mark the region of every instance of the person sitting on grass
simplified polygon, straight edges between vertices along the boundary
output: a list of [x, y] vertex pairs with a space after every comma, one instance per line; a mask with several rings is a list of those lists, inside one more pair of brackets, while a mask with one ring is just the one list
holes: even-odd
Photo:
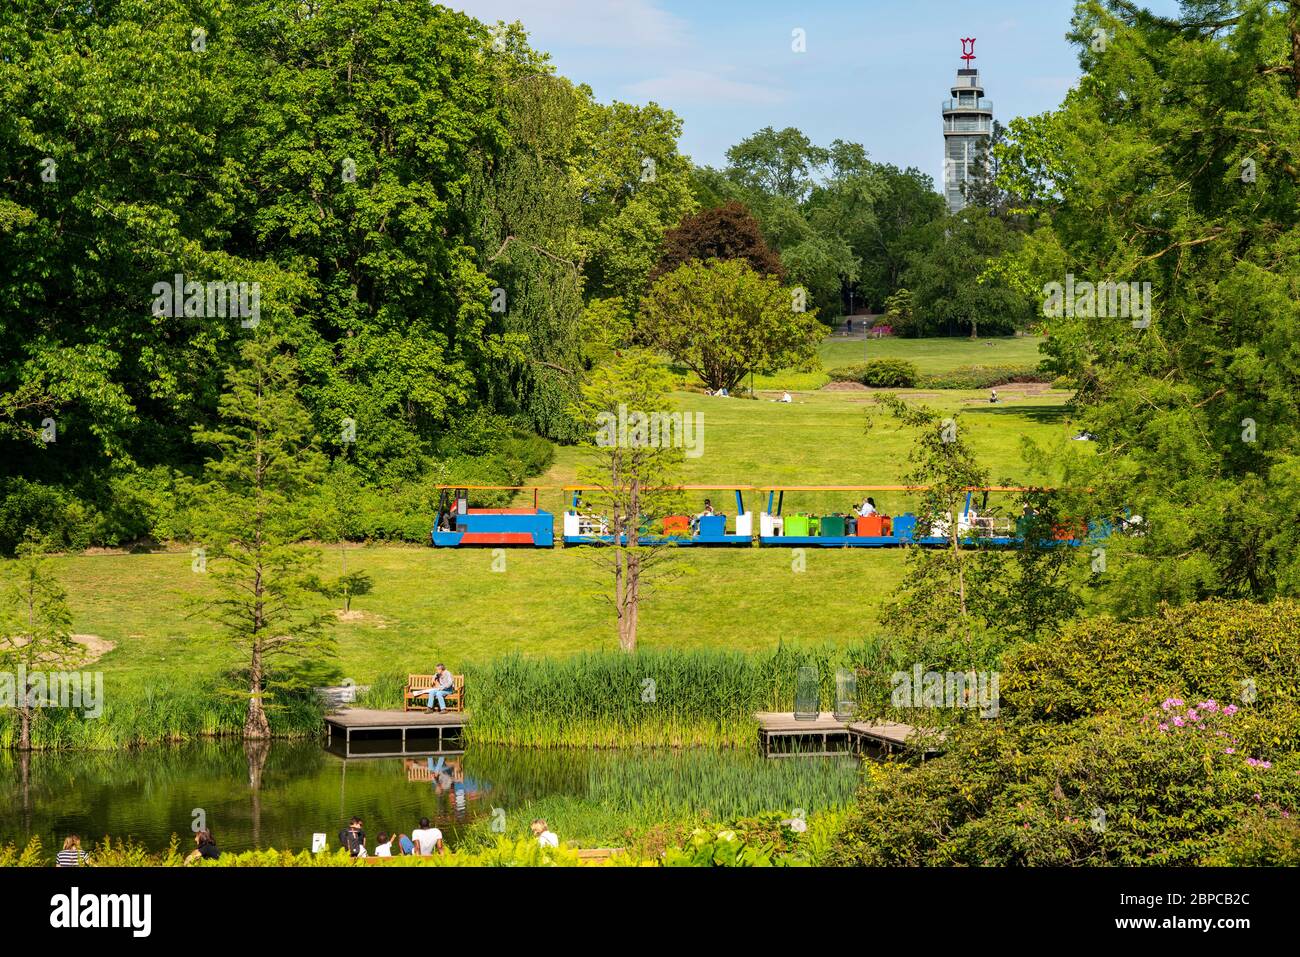
[[559, 848], [559, 842], [558, 837], [554, 832], [550, 831], [545, 820], [540, 818], [533, 821], [531, 825], [531, 831], [537, 839], [539, 846], [543, 848], [550, 847]]
[[362, 821], [358, 816], [353, 816], [350, 821], [349, 826], [341, 830], [339, 834], [340, 846], [347, 849], [351, 857], [360, 857], [365, 855], [364, 843], [366, 839]]
[[63, 849], [56, 856], [56, 867], [82, 866], [86, 861], [87, 855], [81, 848], [79, 835], [71, 834], [64, 840]]
[[412, 833], [416, 853], [422, 856], [429, 856], [439, 851], [438, 847], [442, 842], [442, 834], [439, 828], [432, 827], [427, 817], [421, 817], [419, 824], [419, 828]]
[[446, 712], [446, 695], [452, 691], [454, 684], [453, 677], [440, 662], [436, 667], [436, 674], [434, 678], [434, 687], [428, 691], [428, 705], [429, 709], [433, 708], [436, 700], [438, 711]]

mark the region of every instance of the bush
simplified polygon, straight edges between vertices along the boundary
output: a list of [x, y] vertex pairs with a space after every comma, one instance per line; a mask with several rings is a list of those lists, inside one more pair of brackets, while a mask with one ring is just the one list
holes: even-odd
[[910, 388], [916, 385], [919, 378], [918, 370], [914, 364], [905, 360], [882, 358], [829, 370], [832, 380], [842, 382], [857, 382], [868, 387], [883, 388]]
[[1022, 646], [1003, 656], [1001, 675], [1002, 708], [998, 719], [951, 728], [942, 755], [916, 766], [894, 763], [867, 767], [868, 780], [831, 856], [835, 862], [876, 865], [1097, 864], [1181, 865], [1283, 859], [1294, 853], [1294, 836], [1286, 823], [1300, 806], [1300, 690], [1295, 681], [1295, 662], [1300, 656], [1300, 602], [1291, 600], [1265, 606], [1242, 602], [1203, 602], [1130, 623], [1093, 619], [1076, 623], [1051, 642]]
[[91, 543], [100, 517], [91, 505], [82, 502], [71, 492], [59, 487], [31, 482], [18, 477], [0, 481], [0, 554], [11, 554], [23, 539], [28, 528], [34, 528], [56, 548], [82, 549]]
[[1041, 381], [1043, 377], [1036, 366], [980, 366], [976, 365], [956, 368], [945, 372], [920, 377], [919, 387], [932, 389], [981, 390], [1016, 382], [1034, 382]]
[[1300, 818], [1283, 811], [1280, 816], [1258, 808], [1226, 833], [1222, 847], [1210, 857], [1207, 863], [1214, 866], [1234, 866], [1253, 867], [1300, 866]]
[[1229, 754], [1214, 735], [1161, 733], [1152, 722], [1113, 714], [1064, 724], [989, 722], [965, 727], [949, 736], [946, 753], [916, 766], [888, 765], [875, 770], [830, 855], [830, 863], [879, 866], [968, 865], [1060, 866], [1065, 865], [1190, 865], [1206, 863], [1226, 845], [1229, 830], [1255, 807], [1294, 809], [1300, 799], [1300, 782], [1292, 764], [1252, 765], [1239, 754]]
[[1215, 600], [1163, 611], [1159, 616], [1127, 623], [1103, 618], [1086, 619], [1067, 627], [1059, 640], [1024, 646], [1007, 656], [1003, 666], [1001, 689], [1004, 711], [1039, 720], [1068, 721], [1122, 707], [1148, 707], [1168, 697], [1242, 704], [1247, 736], [1256, 718], [1279, 719], [1287, 730], [1277, 745], [1289, 749], [1300, 749], [1300, 690], [1296, 683], [1295, 662], [1300, 659], [1300, 601], [1282, 600], [1264, 606], [1246, 601]]

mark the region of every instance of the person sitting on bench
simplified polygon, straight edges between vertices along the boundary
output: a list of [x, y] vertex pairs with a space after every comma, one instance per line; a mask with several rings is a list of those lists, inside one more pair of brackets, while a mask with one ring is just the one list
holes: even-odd
[[861, 504], [857, 512], [858, 515], [864, 517], [877, 514], [877, 509], [873, 498], [869, 497]]
[[454, 683], [451, 673], [446, 670], [443, 664], [439, 663], [436, 667], [436, 673], [434, 677], [434, 687], [428, 691], [428, 708], [433, 709], [436, 700], [438, 711], [446, 712], [446, 695], [452, 691]]

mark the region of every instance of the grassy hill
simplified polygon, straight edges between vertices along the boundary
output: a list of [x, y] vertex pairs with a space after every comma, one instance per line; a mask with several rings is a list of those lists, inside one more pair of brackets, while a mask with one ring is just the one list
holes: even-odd
[[[375, 590], [353, 603], [358, 616], [338, 625], [341, 665], [347, 675], [362, 684], [384, 671], [427, 670], [434, 658], [452, 663], [516, 651], [528, 655], [559, 655], [615, 647], [614, 628], [608, 607], [598, 596], [607, 583], [586, 549], [510, 550], [502, 573], [493, 571], [491, 550], [437, 550], [416, 546], [349, 547], [347, 565], [370, 572]], [[805, 571], [795, 571], [788, 549], [680, 549], [678, 555], [679, 578], [651, 598], [642, 611], [642, 644], [660, 648], [718, 647], [741, 650], [770, 649], [779, 642], [822, 645], [857, 642], [876, 628], [879, 603], [899, 579], [902, 555], [890, 550], [807, 550]], [[864, 390], [797, 394], [792, 404], [680, 393], [682, 408], [704, 416], [704, 454], [686, 462], [685, 481], [700, 484], [890, 484], [903, 478], [910, 440], [892, 420], [881, 418], [867, 431], [872, 395]], [[215, 642], [203, 619], [187, 617], [186, 599], [200, 595], [204, 579], [191, 571], [189, 550], [150, 554], [88, 554], [60, 559], [78, 632], [99, 635], [115, 644], [97, 667], [142, 678], [175, 668], [204, 672], [232, 663], [232, 650]], [[902, 393], [954, 416], [996, 480], [1031, 480], [1020, 460], [1019, 444], [1026, 435], [1042, 442], [1070, 429], [1065, 410], [1066, 393], [1023, 395], [1008, 391], [1002, 404], [990, 407], [983, 392]], [[562, 447], [552, 470], [538, 481], [558, 485], [573, 481], [581, 451]], [[824, 499], [787, 496], [786, 511], [848, 507], [852, 494], [825, 495]], [[896, 514], [910, 506], [905, 495], [876, 495], [883, 510]], [[564, 506], [563, 494], [544, 492], [543, 505], [558, 516]], [[339, 549], [322, 550], [326, 574], [338, 567]], [[731, 495], [723, 492], [713, 502], [730, 515], [735, 511]], [[745, 505], [757, 513], [763, 506], [755, 494]]]

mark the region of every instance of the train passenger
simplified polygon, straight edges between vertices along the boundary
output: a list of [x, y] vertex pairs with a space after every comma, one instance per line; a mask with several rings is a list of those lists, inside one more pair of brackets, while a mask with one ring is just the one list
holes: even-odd
[[877, 509], [873, 498], [867, 497], [858, 509], [857, 514], [863, 517], [869, 516], [877, 514]]
[[701, 512], [696, 515], [691, 519], [690, 526], [692, 530], [698, 528], [699, 522], [702, 517], [711, 516], [715, 514], [712, 504], [710, 499], [706, 498]]

